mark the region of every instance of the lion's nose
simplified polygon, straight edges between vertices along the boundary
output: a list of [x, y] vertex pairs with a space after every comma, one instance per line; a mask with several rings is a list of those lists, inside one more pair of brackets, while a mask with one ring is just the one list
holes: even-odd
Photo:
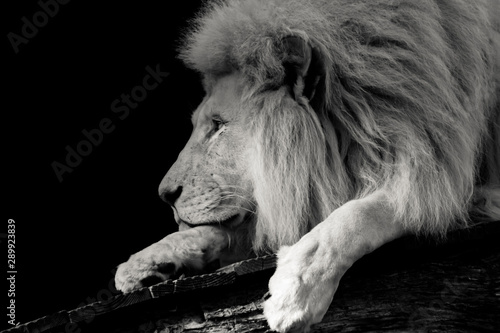
[[166, 202], [172, 206], [174, 206], [176, 200], [180, 197], [182, 190], [182, 186], [168, 186], [164, 187], [160, 187], [159, 190], [159, 195], [162, 200]]

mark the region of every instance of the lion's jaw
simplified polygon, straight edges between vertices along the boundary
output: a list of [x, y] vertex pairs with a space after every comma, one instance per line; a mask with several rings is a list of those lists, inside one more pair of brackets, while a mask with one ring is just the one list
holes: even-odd
[[159, 195], [172, 206], [177, 223], [181, 226], [195, 227], [200, 225], [219, 224], [234, 228], [246, 221], [256, 208], [252, 196], [252, 186], [247, 173], [249, 143], [247, 138], [243, 112], [242, 113], [241, 98], [244, 82], [238, 74], [231, 74], [212, 82], [205, 82], [206, 96], [192, 116], [193, 130], [191, 137], [176, 161], [162, 181], [159, 187]]

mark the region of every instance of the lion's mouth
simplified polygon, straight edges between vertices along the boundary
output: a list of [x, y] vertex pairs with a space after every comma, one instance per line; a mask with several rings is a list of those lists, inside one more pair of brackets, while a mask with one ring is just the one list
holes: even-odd
[[231, 229], [236, 227], [240, 225], [244, 220], [244, 216], [241, 214], [235, 214], [226, 219], [219, 221], [211, 221], [196, 223], [191, 223], [186, 221], [179, 218], [177, 222], [179, 225], [183, 224], [191, 228], [202, 226], [211, 226], [209, 225], [218, 226], [223, 226]]

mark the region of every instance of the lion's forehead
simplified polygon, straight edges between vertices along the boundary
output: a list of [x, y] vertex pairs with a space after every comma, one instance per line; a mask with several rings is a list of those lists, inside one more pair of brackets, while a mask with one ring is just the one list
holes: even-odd
[[215, 78], [210, 88], [207, 92], [207, 96], [201, 104], [196, 112], [205, 117], [212, 117], [215, 115], [224, 116], [226, 120], [232, 120], [239, 115], [241, 109], [242, 94], [247, 83], [241, 73], [237, 72], [233, 72], [233, 73], [223, 76]]

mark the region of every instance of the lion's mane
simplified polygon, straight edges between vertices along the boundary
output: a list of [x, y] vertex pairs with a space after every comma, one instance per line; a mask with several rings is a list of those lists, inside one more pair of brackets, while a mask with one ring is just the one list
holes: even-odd
[[[248, 121], [257, 156], [249, 167], [253, 174], [257, 215], [254, 245], [255, 250], [272, 249], [294, 242], [346, 201], [362, 197], [379, 189], [386, 189], [397, 216], [409, 231], [442, 235], [450, 228], [467, 225], [473, 203], [482, 202], [482, 213], [498, 214], [498, 190], [485, 190], [480, 184], [498, 182], [500, 162], [496, 92], [493, 83], [494, 57], [487, 14], [472, 0], [372, 1], [236, 0], [213, 2], [205, 7], [187, 34], [180, 56], [188, 66], [207, 76], [215, 77], [238, 70], [248, 78], [249, 86], [243, 97], [249, 106]], [[287, 36], [299, 36], [311, 45], [322, 77], [313, 100], [287, 98], [283, 83], [285, 71], [282, 61], [283, 38]]]

